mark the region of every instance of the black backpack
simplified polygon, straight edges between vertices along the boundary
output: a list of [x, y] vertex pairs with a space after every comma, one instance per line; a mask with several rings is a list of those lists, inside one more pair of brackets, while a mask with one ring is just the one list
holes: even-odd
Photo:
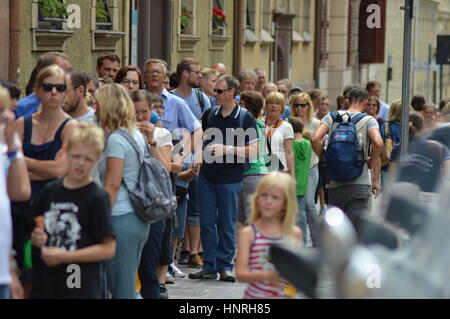
[[177, 200], [172, 185], [170, 175], [162, 164], [157, 160], [152, 157], [147, 144], [143, 155], [135, 140], [127, 131], [121, 129], [116, 132], [125, 138], [133, 147], [142, 163], [139, 170], [138, 181], [134, 190], [127, 186], [124, 177], [122, 181], [128, 193], [133, 207], [139, 218], [146, 223], [152, 223], [166, 218], [176, 216]]

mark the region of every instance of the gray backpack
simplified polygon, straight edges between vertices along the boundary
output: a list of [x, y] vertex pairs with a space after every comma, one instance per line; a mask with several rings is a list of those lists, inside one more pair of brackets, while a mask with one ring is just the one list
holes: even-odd
[[147, 144], [143, 155], [134, 138], [126, 130], [117, 130], [116, 132], [125, 138], [132, 146], [136, 152], [142, 164], [140, 166], [137, 184], [134, 190], [127, 186], [123, 178], [123, 183], [129, 195], [133, 207], [139, 218], [146, 223], [152, 223], [166, 218], [176, 216], [177, 201], [172, 186], [170, 175], [162, 164], [157, 160], [152, 157]]

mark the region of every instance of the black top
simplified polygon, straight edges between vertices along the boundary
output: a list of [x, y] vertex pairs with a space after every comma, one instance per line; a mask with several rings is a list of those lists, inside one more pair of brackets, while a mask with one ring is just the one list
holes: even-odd
[[[61, 179], [48, 184], [44, 189], [36, 207], [35, 216], [44, 215], [45, 219], [45, 230], [48, 236], [47, 247], [57, 247], [72, 251], [101, 243], [103, 239], [114, 236], [111, 218], [111, 208], [108, 194], [94, 182], [78, 189], [68, 189], [63, 186], [63, 180]], [[40, 250], [34, 249], [33, 254], [34, 281], [31, 298], [43, 298], [47, 299], [60, 298], [84, 298], [89, 299], [106, 297], [105, 272], [103, 262], [83, 263], [78, 263], [80, 276], [80, 287], [68, 288], [68, 282], [75, 284], [77, 280], [71, 275], [75, 274], [74, 267], [67, 264], [63, 264], [55, 267], [47, 267], [40, 258]]]
[[[201, 174], [207, 179], [212, 182], [220, 184], [230, 184], [242, 182], [244, 175], [244, 164], [245, 160], [230, 154], [226, 156], [214, 158], [207, 154], [204, 148], [210, 144], [220, 144], [238, 147], [243, 147], [257, 140], [256, 122], [250, 112], [246, 112], [241, 130], [237, 130], [240, 126], [239, 113], [245, 111], [237, 104], [231, 114], [224, 118], [221, 112], [221, 108], [212, 108], [204, 112], [202, 116], [202, 128], [205, 133], [203, 160], [203, 164], [201, 170]], [[215, 113], [209, 116], [211, 111]]]
[[[427, 192], [436, 192], [441, 180], [443, 163], [450, 158], [449, 151], [447, 147], [435, 141], [430, 141], [422, 138], [418, 138], [410, 142], [407, 159], [400, 165], [399, 176], [397, 180], [417, 184], [422, 191]], [[391, 154], [391, 161], [397, 162], [400, 154], [401, 143], [395, 145]]]

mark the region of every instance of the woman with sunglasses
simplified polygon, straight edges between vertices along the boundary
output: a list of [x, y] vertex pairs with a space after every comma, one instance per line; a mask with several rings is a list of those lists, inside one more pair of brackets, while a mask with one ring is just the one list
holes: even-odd
[[294, 138], [293, 128], [287, 121], [282, 120], [281, 116], [284, 112], [285, 100], [283, 94], [276, 92], [272, 92], [266, 97], [265, 106], [266, 115], [263, 120], [265, 124], [268, 150], [270, 155], [270, 165], [269, 170], [273, 169], [283, 171], [290, 174], [295, 181], [295, 168], [294, 159], [292, 151], [292, 142]]
[[[312, 152], [308, 180], [308, 188], [305, 195], [306, 205], [306, 215], [313, 247], [318, 247], [317, 211], [314, 198], [319, 178], [318, 167], [319, 159], [315, 152]], [[304, 129], [303, 134], [305, 138], [310, 139], [315, 130], [319, 127], [320, 121], [314, 117], [314, 106], [310, 96], [306, 93], [301, 93], [291, 97], [290, 101], [291, 113], [292, 115], [300, 118], [304, 124]]]
[[39, 97], [41, 104], [37, 113], [19, 118], [16, 122], [19, 135], [22, 141], [24, 154], [32, 189], [31, 200], [27, 202], [13, 203], [13, 211], [15, 239], [14, 248], [18, 251], [19, 263], [24, 260], [20, 254], [23, 250], [23, 245], [27, 237], [28, 220], [32, 206], [39, 197], [43, 189], [49, 182], [64, 177], [68, 171], [66, 155], [62, 148], [67, 142], [77, 122], [73, 120], [63, 111], [62, 106], [66, 90], [65, 75], [63, 69], [55, 65], [43, 69], [38, 75], [35, 87], [35, 94]]
[[375, 96], [369, 96], [369, 97], [366, 110], [367, 114], [373, 117], [377, 120], [378, 123], [380, 128], [382, 128], [385, 122], [379, 115], [380, 110], [381, 106], [379, 101], [377, 97]]

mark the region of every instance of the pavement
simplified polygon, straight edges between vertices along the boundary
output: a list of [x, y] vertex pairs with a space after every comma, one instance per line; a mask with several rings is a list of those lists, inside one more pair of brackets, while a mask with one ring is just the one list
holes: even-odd
[[[188, 273], [197, 271], [197, 268], [192, 268], [182, 265], [177, 266], [186, 274], [186, 278], [176, 278], [176, 283], [167, 285], [170, 300], [171, 299], [242, 299], [247, 284], [238, 282], [234, 283], [225, 282], [218, 280], [196, 280], [188, 279]], [[335, 299], [335, 284], [330, 271], [326, 269], [321, 269], [317, 291], [319, 298], [326, 299]], [[302, 299], [308, 298], [300, 293], [299, 296]], [[309, 250], [313, 248], [305, 248]]]

